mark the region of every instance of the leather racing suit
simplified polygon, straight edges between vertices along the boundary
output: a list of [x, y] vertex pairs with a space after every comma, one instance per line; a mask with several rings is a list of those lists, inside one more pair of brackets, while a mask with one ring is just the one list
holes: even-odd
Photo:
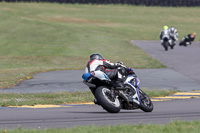
[[118, 67], [120, 67], [120, 64], [118, 63], [114, 63], [116, 64], [109, 62], [111, 61], [105, 60], [107, 59], [103, 59], [97, 60], [99, 59], [94, 59], [89, 61], [88, 61], [87, 65], [85, 69], [85, 73], [86, 73], [99, 70], [104, 72], [111, 80], [118, 80], [116, 79], [121, 78], [121, 74], [118, 73]]

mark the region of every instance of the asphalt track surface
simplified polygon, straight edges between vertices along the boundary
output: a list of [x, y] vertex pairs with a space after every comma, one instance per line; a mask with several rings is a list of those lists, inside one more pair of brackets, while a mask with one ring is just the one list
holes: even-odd
[[[81, 77], [84, 72], [83, 70], [71, 70], [69, 71], [57, 71], [40, 73], [33, 75], [33, 79], [25, 80], [18, 85], [12, 88], [2, 89], [0, 89], [0, 93], [45, 93], [66, 92], [88, 91], [89, 91], [88, 87], [81, 82], [83, 81]], [[152, 89], [167, 89], [184, 91], [199, 90], [200, 88], [200, 84], [196, 81], [180, 73], [168, 68], [164, 69], [135, 69], [135, 71], [141, 82], [141, 87]]]
[[112, 114], [108, 113], [99, 106], [95, 105], [81, 105], [68, 107], [54, 108], [36, 109], [14, 108], [6, 108], [0, 109], [0, 129], [6, 129], [16, 128], [20, 125], [23, 128], [35, 128], [39, 129], [48, 128], [57, 128], [59, 127], [64, 128], [77, 126], [84, 125], [94, 125], [98, 126], [107, 125], [130, 124], [137, 124], [141, 123], [145, 124], [150, 123], [165, 124], [177, 120], [183, 121], [190, 120], [200, 120], [200, 104], [199, 99], [194, 98], [194, 99], [166, 101], [158, 102], [153, 102], [155, 109], [150, 113], [146, 113], [140, 110], [131, 110], [129, 111], [125, 110], [121, 110], [120, 113]]
[[168, 51], [164, 51], [164, 49], [161, 45], [159, 41], [132, 41], [132, 43], [139, 47], [149, 54], [154, 58], [158, 60], [167, 66], [171, 69], [183, 74], [188, 77], [200, 83], [200, 42], [192, 42], [192, 45], [187, 46], [187, 47], [175, 45], [174, 49], [173, 50], [169, 49]]
[[[200, 105], [199, 98], [191, 98], [193, 99], [176, 100], [153, 102], [154, 106], [154, 110], [150, 113], [146, 113], [140, 110], [131, 110], [133, 111], [122, 110], [117, 114], [112, 114], [108, 113], [99, 106], [95, 105], [66, 105], [66, 107], [37, 109], [23, 108], [14, 108], [10, 107], [6, 108], [0, 108], [0, 128], [17, 128], [19, 125], [24, 128], [40, 128], [72, 127], [80, 125], [115, 125], [125, 123], [129, 124], [148, 123], [153, 123], [164, 124], [174, 120], [200, 120]], [[197, 67], [199, 66], [199, 58], [193, 57], [195, 56], [199, 57], [200, 52], [198, 51], [200, 48], [197, 43], [188, 47], [183, 47], [176, 46], [174, 50], [169, 51], [165, 51], [159, 43], [158, 41], [132, 41], [148, 53], [151, 53], [151, 56], [158, 59], [166, 65], [174, 59], [176, 60], [173, 55], [177, 54], [178, 57], [182, 57], [170, 64], [168, 69], [151, 69], [145, 70], [139, 69], [135, 70], [141, 81], [142, 87], [152, 87], [174, 89], [185, 91], [190, 91], [194, 89], [200, 89], [199, 84], [199, 79]], [[60, 71], [36, 74], [33, 79], [27, 80], [18, 85], [19, 89], [13, 88], [8, 91], [10, 89], [1, 89], [2, 92], [7, 91], [10, 92], [22, 89], [21, 93], [27, 91], [26, 93], [31, 92], [35, 93], [42, 92], [51, 92], [66, 91], [70, 92], [75, 90], [78, 91], [86, 91], [87, 87], [82, 82], [81, 76], [84, 70], [73, 71]], [[184, 67], [179, 69], [178, 64], [182, 62], [189, 62], [181, 66]], [[169, 58], [166, 63], [163, 57]], [[186, 55], [187, 51], [192, 55]], [[73, 90], [71, 90], [66, 86], [70, 86]], [[33, 87], [37, 90], [29, 90]], [[185, 57], [191, 56], [190, 60]], [[185, 73], [187, 69], [191, 72]], [[155, 55], [157, 54], [163, 54], [161, 55]], [[180, 53], [183, 56], [179, 56]]]

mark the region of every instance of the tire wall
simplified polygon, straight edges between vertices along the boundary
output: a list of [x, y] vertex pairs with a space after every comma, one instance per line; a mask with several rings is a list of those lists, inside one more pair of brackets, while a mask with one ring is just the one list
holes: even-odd
[[191, 7], [200, 6], [200, 0], [0, 0], [1, 3], [2, 1], [9, 2], [42, 2], [59, 3], [65, 3], [76, 4], [74, 3], [83, 4], [125, 4], [134, 5], [151, 6], [162, 6], [179, 7]]

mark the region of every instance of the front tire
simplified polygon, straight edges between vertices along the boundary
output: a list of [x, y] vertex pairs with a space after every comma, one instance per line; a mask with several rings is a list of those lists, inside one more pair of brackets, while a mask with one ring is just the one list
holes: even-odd
[[109, 88], [108, 90], [108, 88], [104, 86], [101, 86], [97, 88], [95, 92], [95, 96], [98, 102], [107, 112], [112, 113], [118, 113], [121, 109], [121, 104], [118, 98], [119, 97], [114, 96], [114, 98], [111, 97], [111, 92]]
[[166, 52], [168, 49], [168, 43], [167, 42], [163, 42], [163, 44], [162, 44]]
[[144, 111], [145, 112], [152, 112], [153, 110], [153, 104], [150, 98], [140, 89], [139, 90], [139, 94], [141, 102], [140, 105], [140, 109]]
[[171, 47], [169, 48], [173, 49], [175, 45], [175, 43], [171, 43], [173, 44], [169, 46]]

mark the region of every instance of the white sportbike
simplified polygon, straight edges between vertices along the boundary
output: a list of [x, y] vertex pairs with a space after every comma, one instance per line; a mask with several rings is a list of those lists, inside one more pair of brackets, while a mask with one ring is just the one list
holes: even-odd
[[[124, 87], [114, 87], [114, 83], [108, 77], [104, 72], [100, 71], [92, 71], [94, 72], [84, 73], [82, 77], [84, 79], [83, 82], [95, 93], [93, 93], [98, 104], [104, 108], [107, 112], [112, 113], [117, 113], [122, 109], [131, 110], [135, 109], [139, 109], [139, 108], [145, 112], [151, 112], [153, 109], [153, 104], [150, 98], [139, 88], [140, 82], [140, 80], [132, 73], [125, 73], [123, 80]], [[124, 67], [120, 67], [120, 69], [125, 69]]]

